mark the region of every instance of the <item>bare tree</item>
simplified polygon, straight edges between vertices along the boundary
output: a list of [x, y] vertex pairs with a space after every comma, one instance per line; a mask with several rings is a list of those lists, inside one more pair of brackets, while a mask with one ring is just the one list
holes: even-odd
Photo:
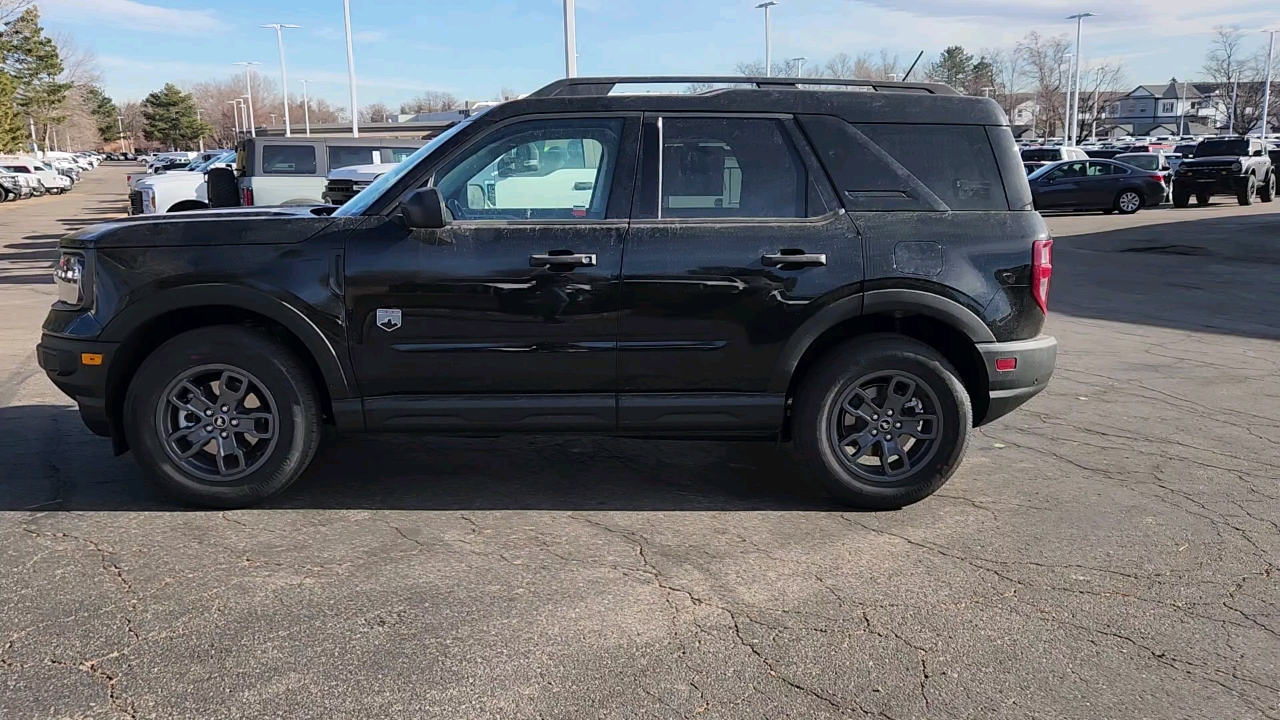
[[1126, 73], [1123, 63], [1101, 63], [1096, 65], [1087, 67], [1081, 72], [1080, 87], [1080, 110], [1078, 114], [1079, 122], [1076, 137], [1095, 136], [1107, 108], [1125, 94]]
[[389, 121], [389, 116], [394, 113], [391, 108], [382, 102], [378, 102], [365, 106], [359, 110], [359, 118], [360, 122], [374, 122], [379, 123]]
[[1072, 46], [1066, 35], [1047, 38], [1032, 31], [1017, 44], [1015, 50], [1021, 60], [1023, 75], [1026, 83], [1035, 94], [1038, 110], [1037, 124], [1045, 136], [1065, 135], [1065, 112], [1067, 104], [1065, 90], [1070, 69], [1067, 60]]
[[[187, 84], [184, 89], [192, 94], [203, 119], [215, 129], [211, 140], [216, 146], [229, 147], [236, 141], [235, 129], [239, 123], [236, 118], [234, 107], [230, 101], [243, 98], [245, 86], [244, 73], [236, 73], [224, 78]], [[270, 113], [281, 114], [282, 102], [274, 79], [252, 71], [250, 78], [253, 91], [252, 98], [256, 126], [265, 125]], [[296, 117], [291, 103], [291, 119], [302, 120], [301, 104], [299, 101]]]
[[841, 79], [851, 79], [857, 77], [856, 72], [854, 59], [846, 53], [838, 53], [830, 58], [823, 67], [823, 74], [825, 77]]
[[6, 24], [12, 19], [18, 15], [29, 6], [33, 4], [34, 0], [0, 0], [0, 27]]
[[399, 112], [406, 114], [431, 113], [460, 109], [464, 104], [456, 96], [447, 92], [429, 90], [423, 92], [400, 105]]
[[1260, 119], [1265, 76], [1266, 52], [1246, 53], [1242, 46], [1246, 34], [1241, 28], [1234, 26], [1219, 26], [1214, 29], [1214, 36], [1210, 43], [1202, 69], [1206, 79], [1219, 88], [1219, 114], [1227, 120], [1227, 126], [1242, 134], [1248, 132], [1258, 124]]
[[1010, 118], [1014, 117], [1017, 108], [1025, 99], [1024, 90], [1027, 82], [1024, 58], [1016, 49], [997, 48], [981, 50], [981, 55], [990, 64], [992, 96], [1005, 110]]

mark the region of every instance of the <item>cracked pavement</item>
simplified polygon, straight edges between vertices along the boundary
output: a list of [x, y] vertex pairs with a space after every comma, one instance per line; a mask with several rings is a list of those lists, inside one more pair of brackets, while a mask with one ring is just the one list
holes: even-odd
[[0, 452], [0, 718], [782, 718], [1280, 718], [1280, 316], [1280, 218], [1269, 205], [1145, 211], [1131, 218], [1051, 217], [1057, 241], [1049, 330], [1061, 340], [1060, 367], [1048, 391], [1021, 411], [978, 432], [960, 473], [934, 497], [897, 513], [845, 513], [793, 469], [788, 449], [767, 445], [560, 438], [436, 439], [391, 436], [348, 439], [324, 451], [313, 471], [281, 499], [262, 509], [230, 512], [182, 511], [146, 490], [129, 456], [115, 459], [35, 366], [33, 349], [53, 288], [48, 279], [61, 233], [121, 210], [124, 167], [103, 166], [66, 197], [0, 205]]

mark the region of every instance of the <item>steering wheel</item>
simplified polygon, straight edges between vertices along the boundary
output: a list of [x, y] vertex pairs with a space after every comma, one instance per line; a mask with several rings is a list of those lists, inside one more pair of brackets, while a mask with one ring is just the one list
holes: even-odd
[[456, 199], [450, 199], [446, 201], [446, 207], [454, 219], [467, 219], [462, 207]]

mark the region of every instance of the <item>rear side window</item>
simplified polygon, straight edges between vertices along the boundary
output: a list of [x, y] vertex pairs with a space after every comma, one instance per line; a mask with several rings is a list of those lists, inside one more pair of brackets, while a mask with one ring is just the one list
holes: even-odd
[[264, 145], [262, 151], [262, 174], [290, 174], [297, 175], [302, 174], [313, 175], [317, 173], [317, 162], [315, 146], [310, 145]]
[[997, 164], [984, 126], [913, 125], [859, 125], [859, 129], [927, 187], [953, 211], [988, 211], [1009, 209]]
[[802, 218], [824, 214], [827, 210], [820, 200], [810, 204], [810, 183], [807, 170], [780, 120], [759, 118], [663, 118], [660, 187], [661, 214], [663, 218]]
[[379, 151], [381, 155], [380, 162], [385, 163], [400, 163], [416, 152], [417, 148], [383, 148]]
[[378, 148], [351, 146], [328, 146], [328, 162], [330, 171], [346, 167], [371, 164], [379, 162]]

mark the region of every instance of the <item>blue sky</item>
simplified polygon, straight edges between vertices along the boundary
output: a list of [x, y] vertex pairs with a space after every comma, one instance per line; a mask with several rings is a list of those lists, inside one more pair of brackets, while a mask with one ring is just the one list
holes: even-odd
[[[1270, 0], [1234, 0], [1230, 4], [1195, 0], [1127, 0], [1124, 4], [1067, 0], [784, 0], [774, 11], [774, 60], [802, 55], [819, 61], [836, 53], [889, 50], [909, 61], [922, 48], [929, 58], [950, 43], [972, 49], [1010, 45], [1032, 29], [1048, 35], [1075, 31], [1065, 16], [1085, 9], [1100, 13], [1088, 22], [1085, 56], [1123, 59], [1130, 84], [1162, 82], [1172, 77], [1197, 76], [1212, 27], [1223, 22], [1259, 28], [1280, 20], [1280, 6]], [[275, 32], [257, 27], [268, 22], [297, 23], [304, 28], [285, 32], [291, 90], [300, 92], [297, 79], [313, 80], [313, 93], [346, 106], [346, 69], [340, 0], [38, 0], [49, 28], [68, 32], [97, 53], [109, 94], [119, 100], [138, 99], [167, 81], [184, 82], [232, 75], [234, 60], [260, 60], [262, 71], [279, 77]], [[392, 105], [425, 89], [446, 90], [466, 99], [489, 99], [505, 86], [525, 93], [563, 74], [562, 0], [418, 0], [351, 0], [361, 105], [381, 100]], [[730, 74], [736, 61], [763, 59], [762, 17], [755, 0], [578, 0], [579, 74]]]

